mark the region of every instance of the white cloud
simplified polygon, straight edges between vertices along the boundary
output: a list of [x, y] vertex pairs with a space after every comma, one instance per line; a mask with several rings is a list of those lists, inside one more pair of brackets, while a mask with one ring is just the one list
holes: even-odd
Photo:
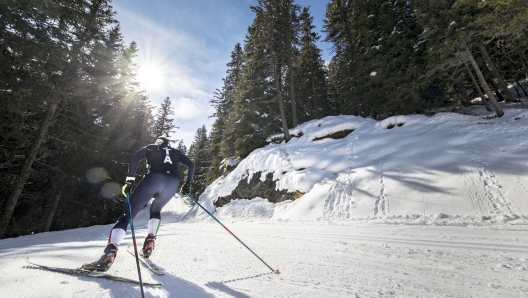
[[172, 106], [174, 107], [175, 115], [175, 119], [179, 119], [184, 120], [198, 118], [206, 118], [210, 116], [214, 111], [208, 102], [201, 100], [197, 100], [189, 98], [183, 97], [181, 98], [177, 98], [172, 100]]

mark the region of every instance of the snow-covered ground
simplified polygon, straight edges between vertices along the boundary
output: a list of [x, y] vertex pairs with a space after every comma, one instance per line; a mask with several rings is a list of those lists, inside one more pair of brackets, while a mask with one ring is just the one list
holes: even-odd
[[[336, 116], [308, 122], [290, 131], [295, 135], [303, 134], [300, 138], [295, 138], [286, 143], [269, 145], [252, 153], [240, 163], [235, 170], [226, 177], [218, 180], [206, 190], [200, 199], [211, 212], [215, 211], [213, 204], [217, 197], [230, 195], [241, 180], [250, 180], [254, 174], [260, 173], [262, 180], [270, 172], [278, 182], [278, 188], [306, 193], [301, 199], [274, 205], [258, 198], [252, 205], [245, 201], [234, 201], [216, 211], [221, 215], [232, 215], [236, 218], [251, 215], [251, 207], [269, 219], [334, 220], [352, 221], [356, 220], [375, 219], [382, 222], [413, 222], [425, 220], [429, 222], [472, 222], [478, 224], [502, 222], [528, 223], [528, 109], [505, 108], [505, 117], [489, 119], [494, 113], [482, 113], [484, 106], [467, 108], [471, 112], [481, 115], [473, 116], [451, 113], [441, 113], [431, 117], [419, 115], [392, 117], [379, 122], [355, 116]], [[343, 139], [317, 139], [342, 130], [355, 130]]]
[[[191, 207], [178, 197], [172, 200], [162, 212], [162, 223], [152, 261], [165, 271], [165, 276], [156, 276], [143, 269], [144, 280], [164, 283], [160, 288], [145, 287], [146, 297], [528, 297], [528, 111], [524, 109], [508, 108], [503, 118], [487, 119], [481, 111], [469, 111], [479, 116], [444, 113], [432, 117], [418, 116], [398, 116], [380, 122], [350, 116], [330, 117], [303, 124], [293, 132], [303, 131], [303, 136], [286, 144], [273, 144], [258, 150], [242, 161], [231, 174], [213, 184], [199, 200], [270, 266], [281, 271], [280, 275], [270, 274], [270, 270], [198, 207]], [[34, 262], [64, 267], [75, 267], [99, 257], [105, 245], [111, 224], [0, 240], [0, 292], [2, 297], [140, 297], [139, 287], [130, 284], [50, 272], [29, 266], [24, 260], [27, 255]], [[306, 194], [300, 199], [274, 205], [261, 198], [234, 201], [220, 208], [213, 207], [215, 197], [229, 195], [241, 179], [247, 179], [257, 172], [273, 173], [281, 189], [298, 190]], [[128, 234], [109, 273], [137, 279], [134, 258], [124, 249], [133, 242]], [[147, 212], [141, 212], [135, 221], [140, 246], [146, 232]], [[312, 140], [343, 129], [355, 129], [347, 138]]]
[[[282, 221], [273, 222], [244, 220], [240, 221], [224, 220], [225, 225], [268, 264], [282, 271], [280, 275], [270, 274], [270, 270], [212, 220], [190, 223], [180, 222], [182, 213], [189, 208], [177, 198], [167, 206], [154, 253], [151, 258], [166, 274], [158, 277], [143, 269], [142, 273], [144, 280], [162, 282], [161, 288], [145, 287], [146, 297], [522, 297], [528, 295], [528, 239], [525, 225], [443, 226], [416, 224], [378, 224], [370, 222]], [[78, 277], [37, 269], [24, 263], [27, 255], [34, 262], [58, 266], [73, 267], [99, 257], [105, 245], [110, 226], [95, 226], [87, 228], [39, 234], [0, 241], [0, 291], [3, 297], [140, 297], [139, 287], [131, 284], [84, 277]], [[135, 259], [123, 249], [133, 242], [128, 235], [110, 272], [130, 278], [137, 278]], [[146, 232], [147, 212], [141, 212], [136, 220], [137, 236], [143, 238]]]

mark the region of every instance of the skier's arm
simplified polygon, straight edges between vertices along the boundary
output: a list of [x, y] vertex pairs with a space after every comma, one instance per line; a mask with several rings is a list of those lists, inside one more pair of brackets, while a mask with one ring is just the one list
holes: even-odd
[[193, 178], [195, 169], [195, 165], [186, 155], [182, 154], [180, 159], [180, 163], [183, 165], [188, 168], [188, 174], [186, 182], [190, 184], [191, 183], [193, 182]]
[[138, 163], [142, 160], [146, 158], [147, 152], [147, 147], [143, 147], [135, 153], [131, 159], [131, 160], [128, 167], [128, 177], [134, 177], [137, 169]]

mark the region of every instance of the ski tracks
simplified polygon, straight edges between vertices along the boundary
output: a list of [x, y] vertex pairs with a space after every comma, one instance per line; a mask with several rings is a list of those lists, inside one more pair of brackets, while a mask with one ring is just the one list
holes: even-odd
[[278, 293], [286, 291], [288, 297], [440, 297], [478, 297], [511, 297], [512, 292], [527, 294], [528, 290], [523, 276], [527, 270], [523, 260], [528, 249], [521, 243], [506, 243], [510, 236], [490, 241], [487, 231], [477, 231], [469, 236], [457, 236], [458, 229], [434, 228], [425, 230], [416, 226], [401, 228], [396, 227], [370, 226], [351, 226], [336, 226], [329, 230], [315, 226], [302, 226], [298, 228], [261, 231], [255, 230], [252, 236], [270, 242], [283, 241], [295, 254], [276, 256], [284, 274], [275, 278], [273, 289], [268, 297], [280, 297]]
[[[486, 167], [483, 159], [482, 154], [473, 143], [469, 142], [458, 126], [455, 131], [457, 132], [458, 138], [464, 149], [470, 157], [469, 160], [474, 166], [470, 166], [471, 171], [477, 175], [472, 174], [468, 175], [463, 174], [465, 180], [464, 184], [474, 190], [474, 194], [470, 193], [468, 194], [474, 206], [483, 213], [486, 213], [486, 209], [492, 214], [497, 215], [514, 214], [512, 203], [507, 199], [502, 189], [503, 187], [497, 179], [495, 173], [490, 169]], [[478, 193], [482, 192], [482, 188], [484, 191], [483, 197]]]
[[352, 213], [355, 208], [354, 197], [355, 186], [352, 182], [354, 173], [350, 170], [346, 170], [348, 172], [340, 174], [336, 180], [336, 182], [330, 189], [331, 194], [328, 197], [325, 202], [323, 213], [323, 218], [329, 218], [348, 219], [352, 217]]
[[[514, 173], [513, 169], [509, 166], [507, 167], [508, 171], [509, 171], [512, 178], [523, 191], [523, 192], [528, 194], [528, 189], [526, 181], [523, 180], [518, 174]], [[520, 215], [527, 215], [528, 210], [521, 208], [518, 204], [514, 204], [512, 201], [512, 205], [515, 205], [520, 212], [519, 216]], [[513, 142], [518, 142], [519, 138], [519, 135], [515, 135], [508, 138], [508, 142], [515, 143]], [[506, 164], [507, 162], [504, 158], [504, 154], [499, 154], [499, 159], [502, 164]], [[523, 141], [517, 146], [522, 148], [526, 146], [525, 143], [527, 141]], [[504, 150], [501, 146], [500, 150], [501, 152]], [[526, 128], [523, 130], [528, 131]]]
[[351, 135], [350, 139], [347, 143], [346, 147], [345, 162], [350, 166], [348, 167], [353, 167], [354, 160], [358, 157], [357, 153], [357, 149], [356, 142], [359, 138], [357, 130], [356, 130], [353, 135]]
[[376, 199], [374, 211], [374, 216], [378, 218], [385, 216], [387, 216], [389, 212], [389, 201], [387, 195], [385, 191], [385, 187], [383, 169], [383, 164], [385, 157], [383, 156], [380, 162], [378, 168], [379, 168], [378, 175], [379, 173], [380, 185], [380, 193]]
[[[381, 160], [378, 167], [378, 175], [380, 183], [380, 192], [374, 203], [374, 216], [378, 218], [389, 215], [389, 200], [385, 191], [385, 186], [383, 170], [383, 163], [385, 159], [384, 152], [381, 152]], [[342, 209], [340, 213], [344, 213], [346, 218], [351, 218], [350, 210], [354, 208], [354, 202], [346, 195], [339, 195], [339, 193], [349, 193], [341, 191], [343, 189], [334, 189], [334, 195], [336, 202], [334, 202], [333, 214], [336, 212], [335, 207], [339, 205]], [[345, 159], [351, 169], [353, 169], [354, 161], [358, 156], [357, 149], [357, 141], [359, 138], [358, 130], [356, 130], [347, 143]], [[352, 181], [354, 177], [347, 177]], [[339, 188], [336, 184], [335, 188]], [[329, 208], [325, 208], [327, 211]]]
[[323, 211], [323, 218], [332, 218], [347, 219], [352, 217], [352, 212], [355, 206], [353, 194], [355, 190], [355, 185], [350, 182], [354, 180], [354, 160], [358, 158], [356, 144], [359, 139], [357, 128], [353, 133], [348, 136], [349, 139], [346, 146], [346, 153], [343, 160], [348, 164], [348, 169], [344, 172], [338, 175], [336, 182], [330, 189], [331, 194], [326, 199]]

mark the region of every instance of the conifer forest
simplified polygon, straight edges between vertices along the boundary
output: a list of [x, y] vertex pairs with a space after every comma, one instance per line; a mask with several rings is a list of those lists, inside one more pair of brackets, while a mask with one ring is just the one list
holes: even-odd
[[[215, 110], [214, 123], [209, 130], [204, 125], [196, 130], [194, 141], [188, 147], [175, 137], [173, 145], [197, 163], [192, 191], [196, 198], [216, 179], [225, 173], [227, 157], [238, 157], [242, 159], [254, 150], [268, 144], [272, 135], [283, 134], [282, 142], [292, 138], [288, 130], [307, 121], [333, 115], [353, 115], [381, 120], [394, 115], [417, 114], [429, 115], [438, 107], [470, 106], [473, 98], [480, 97], [488, 110], [500, 118], [504, 113], [498, 102], [514, 102], [528, 94], [524, 83], [528, 78], [528, 7], [525, 0], [430, 0], [410, 1], [388, 0], [328, 0], [322, 28], [315, 28], [309, 7], [304, 7], [291, 0], [256, 0], [250, 8], [254, 16], [244, 39], [234, 45], [223, 82], [209, 101]], [[159, 135], [174, 136], [178, 128], [171, 117], [175, 111], [168, 96], [158, 107], [138, 85], [135, 58], [139, 49], [136, 43], [125, 44], [110, 0], [0, 0], [0, 239], [41, 232], [112, 223], [118, 218], [125, 201], [121, 192], [131, 156], [141, 147], [153, 142]], [[331, 61], [325, 61], [317, 44], [320, 39], [332, 44]], [[140, 167], [136, 176], [142, 177], [145, 167]]]

